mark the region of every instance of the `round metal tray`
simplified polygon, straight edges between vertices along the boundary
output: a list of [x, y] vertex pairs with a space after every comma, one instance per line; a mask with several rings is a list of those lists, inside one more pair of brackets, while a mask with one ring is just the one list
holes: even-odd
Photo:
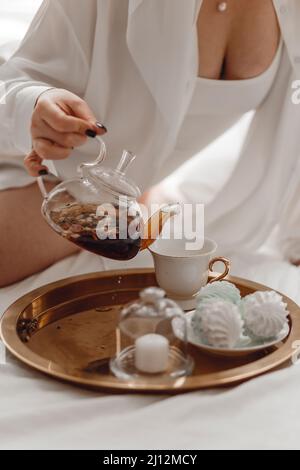
[[[29, 366], [55, 378], [93, 389], [122, 392], [177, 393], [206, 388], [233, 385], [270, 371], [289, 360], [294, 353], [293, 343], [300, 338], [300, 309], [295, 303], [285, 297], [290, 313], [291, 333], [285, 341], [251, 356], [226, 358], [210, 356], [190, 345], [189, 352], [194, 358], [196, 365], [192, 376], [164, 383], [155, 380], [133, 383], [118, 380], [109, 371], [109, 359], [116, 353], [116, 328], [119, 310], [124, 304], [137, 298], [140, 290], [148, 286], [156, 285], [154, 272], [150, 269], [139, 269], [89, 274], [65, 279], [39, 288], [17, 300], [5, 313], [2, 319], [0, 330], [3, 341], [10, 352]], [[269, 290], [264, 286], [235, 277], [227, 277], [240, 289], [243, 296], [258, 290]]]

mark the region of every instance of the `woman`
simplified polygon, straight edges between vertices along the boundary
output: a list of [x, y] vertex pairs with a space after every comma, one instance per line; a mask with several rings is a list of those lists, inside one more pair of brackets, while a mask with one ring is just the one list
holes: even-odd
[[[123, 148], [129, 148], [139, 156], [131, 170], [137, 183], [146, 191], [194, 154], [214, 140], [249, 110], [256, 110], [240, 159], [228, 183], [206, 210], [207, 233], [215, 237], [226, 251], [237, 248], [252, 250], [259, 248], [276, 225], [281, 223], [281, 237], [287, 256], [294, 261], [300, 258], [297, 195], [300, 109], [292, 103], [292, 83], [300, 67], [300, 8], [298, 0], [230, 0], [223, 2], [216, 0], [115, 0], [45, 0], [17, 52], [1, 69], [0, 78], [6, 85], [5, 105], [1, 106], [1, 167], [2, 171], [0, 199], [1, 226], [0, 235], [1, 258], [0, 285], [7, 285], [38, 271], [73, 252], [74, 247], [52, 233], [40, 216], [41, 199], [34, 177], [48, 172], [47, 160], [54, 160], [60, 180], [75, 175], [78, 163], [89, 158], [94, 150], [89, 145], [89, 151], [78, 147], [97, 134], [105, 134], [110, 156], [110, 166], [116, 165]], [[24, 174], [20, 159], [26, 154], [25, 164], [31, 176]]]

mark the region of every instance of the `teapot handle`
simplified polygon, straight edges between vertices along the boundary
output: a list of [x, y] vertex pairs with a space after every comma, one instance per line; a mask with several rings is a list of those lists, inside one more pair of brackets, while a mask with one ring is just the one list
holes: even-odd
[[78, 172], [82, 175], [80, 176], [84, 176], [84, 170], [85, 168], [89, 168], [102, 163], [106, 157], [107, 150], [106, 149], [106, 145], [102, 138], [100, 136], [96, 136], [95, 139], [100, 145], [100, 149], [99, 154], [95, 161], [90, 163], [83, 163], [79, 165], [78, 170]]
[[[97, 158], [94, 162], [90, 163], [84, 163], [79, 166], [78, 170], [82, 176], [84, 176], [83, 172], [84, 168], [91, 167], [98, 164], [102, 163], [106, 156], [106, 145], [104, 141], [102, 140], [100, 136], [95, 136], [97, 137], [95, 139], [99, 142], [100, 146], [100, 150], [99, 154]], [[41, 193], [44, 199], [48, 199], [48, 193], [42, 176], [37, 177], [37, 182]]]
[[44, 183], [43, 177], [42, 176], [38, 176], [37, 179], [37, 183], [41, 193], [44, 199], [47, 199], [48, 197], [48, 193]]

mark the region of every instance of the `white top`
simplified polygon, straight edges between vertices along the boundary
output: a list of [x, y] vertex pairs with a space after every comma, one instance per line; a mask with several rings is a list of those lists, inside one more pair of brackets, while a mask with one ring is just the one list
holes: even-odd
[[281, 41], [274, 58], [268, 69], [258, 76], [250, 79], [240, 80], [220, 80], [208, 79], [197, 77], [195, 80], [195, 87], [191, 102], [188, 109], [183, 123], [179, 132], [176, 144], [176, 151], [180, 150], [185, 154], [187, 158], [192, 156], [199, 152], [212, 142], [245, 114], [250, 111], [258, 109], [263, 103], [267, 97], [274, 83], [280, 64], [282, 52], [282, 41]]
[[[110, 167], [116, 165], [124, 147], [133, 151], [139, 156], [131, 170], [132, 176], [143, 190], [181, 165], [190, 152], [174, 153], [174, 149], [195, 89], [195, 77], [198, 71], [197, 18], [203, 0], [150, 0], [90, 0], [83, 5], [81, 0], [45, 0], [20, 48], [0, 71], [0, 80], [4, 81], [5, 94], [1, 99], [7, 103], [0, 107], [0, 140], [3, 168], [7, 169], [7, 163], [21, 169], [24, 154], [30, 150], [30, 122], [34, 104], [41, 91], [50, 86], [67, 88], [84, 98], [93, 109], [98, 119], [108, 127], [109, 133], [106, 138], [109, 150]], [[238, 248], [252, 250], [259, 247], [279, 220], [284, 221], [282, 235], [288, 254], [295, 256], [295, 246], [300, 257], [299, 207], [291, 203], [298, 200], [296, 190], [300, 187], [298, 166], [300, 107], [292, 103], [291, 83], [300, 76], [300, 4], [298, 0], [273, 0], [277, 12], [284, 41], [284, 51], [278, 72], [272, 89], [256, 113], [238, 164], [230, 180], [219, 196], [206, 210], [207, 235], [214, 237], [223, 248], [223, 253]], [[78, 162], [89, 160], [96, 150], [83, 152], [82, 148], [69, 159], [57, 164], [59, 172], [63, 179], [74, 175]], [[18, 180], [8, 185], [19, 186], [33, 181], [23, 173], [18, 173]], [[232, 125], [226, 113], [222, 119], [222, 131]], [[7, 179], [0, 176], [0, 184], [5, 187]], [[288, 248], [293, 244], [293, 254]]]
[[253, 78], [241, 80], [220, 80], [208, 79], [200, 77], [196, 77], [196, 85], [190, 106], [189, 112], [199, 114], [199, 112], [204, 115], [221, 115], [235, 114], [240, 116], [251, 110], [254, 110], [260, 107], [268, 95], [276, 77], [280, 64], [282, 48], [282, 42], [280, 41], [277, 51], [269, 67], [261, 74]]

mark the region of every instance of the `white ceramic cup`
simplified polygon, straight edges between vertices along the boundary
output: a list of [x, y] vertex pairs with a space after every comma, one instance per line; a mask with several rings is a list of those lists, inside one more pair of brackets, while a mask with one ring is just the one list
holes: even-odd
[[230, 268], [230, 262], [228, 259], [221, 257], [214, 258], [213, 256], [217, 250], [217, 244], [215, 241], [205, 238], [203, 248], [198, 250], [188, 250], [186, 247], [187, 240], [183, 239], [178, 240], [158, 239], [149, 248], [154, 260], [156, 278], [159, 286], [166, 291], [167, 296], [175, 301], [185, 310], [190, 310], [195, 308], [197, 295], [202, 287], [208, 284], [209, 272], [213, 270], [213, 265], [218, 262], [222, 262], [225, 268], [223, 273], [212, 278], [209, 282], [213, 282], [222, 280], [228, 275]]

